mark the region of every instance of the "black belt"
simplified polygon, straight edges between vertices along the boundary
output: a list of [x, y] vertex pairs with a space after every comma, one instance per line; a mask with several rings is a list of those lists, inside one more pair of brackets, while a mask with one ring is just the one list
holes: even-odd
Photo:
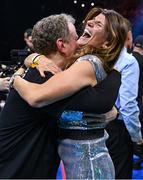
[[88, 140], [93, 139], [100, 138], [104, 136], [104, 129], [97, 129], [83, 130], [71, 129], [73, 130], [69, 129], [64, 129], [60, 128], [60, 139], [67, 139], [82, 140]]

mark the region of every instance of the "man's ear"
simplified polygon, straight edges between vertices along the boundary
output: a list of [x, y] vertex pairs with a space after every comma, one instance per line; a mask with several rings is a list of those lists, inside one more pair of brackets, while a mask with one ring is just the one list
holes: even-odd
[[61, 38], [60, 38], [56, 40], [56, 44], [58, 51], [60, 51], [62, 53], [66, 52], [65, 51], [65, 43], [63, 39]]

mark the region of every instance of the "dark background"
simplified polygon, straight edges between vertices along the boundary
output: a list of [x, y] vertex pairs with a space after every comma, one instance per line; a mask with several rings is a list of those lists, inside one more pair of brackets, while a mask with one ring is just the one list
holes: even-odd
[[[77, 0], [77, 4], [74, 4], [74, 0], [18, 0], [1, 0], [0, 3], [0, 61], [5, 61], [10, 60], [10, 49], [23, 49], [25, 45], [23, 38], [23, 34], [26, 28], [32, 28], [35, 23], [42, 18], [52, 14], [59, 13], [63, 12], [71, 14], [77, 19], [76, 25], [79, 30], [79, 28], [81, 23], [85, 15], [89, 10], [92, 7], [91, 4], [92, 1], [97, 6], [109, 9], [113, 9], [117, 11], [123, 15], [131, 21], [133, 25], [133, 37], [135, 37], [139, 34], [143, 34], [143, 0]], [[81, 3], [85, 3], [85, 7], [81, 7]]]

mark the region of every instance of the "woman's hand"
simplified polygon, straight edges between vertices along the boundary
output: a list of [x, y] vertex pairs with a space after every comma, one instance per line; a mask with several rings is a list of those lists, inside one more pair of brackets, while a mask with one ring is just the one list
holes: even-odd
[[[35, 66], [38, 70], [41, 76], [44, 77], [45, 77], [45, 73], [46, 71], [50, 71], [51, 73], [55, 74], [61, 71], [61, 70], [52, 60], [47, 58], [46, 56], [37, 54], [38, 53], [34, 53], [30, 55], [25, 59], [24, 63], [26, 66], [27, 67], [31, 67], [31, 66], [33, 63], [37, 65]], [[34, 59], [34, 63], [33, 61]]]
[[46, 71], [50, 71], [51, 73], [55, 74], [62, 71], [61, 70], [51, 59], [49, 59], [46, 57], [42, 55], [40, 55], [42, 56], [38, 58], [38, 65], [35, 67], [37, 68], [39, 72], [42, 77], [45, 77], [45, 73]]

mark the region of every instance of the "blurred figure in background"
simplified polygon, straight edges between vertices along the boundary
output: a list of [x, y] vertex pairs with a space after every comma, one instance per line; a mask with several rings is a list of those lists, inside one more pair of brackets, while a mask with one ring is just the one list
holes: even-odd
[[[143, 136], [143, 35], [139, 35], [139, 37], [138, 35], [134, 41], [133, 50], [132, 54], [136, 59], [139, 65], [140, 72], [139, 79], [139, 84], [138, 95], [137, 99], [140, 112], [139, 117], [139, 119], [141, 123], [141, 128], [142, 134]], [[140, 159], [135, 162], [134, 163], [134, 169], [141, 169], [142, 167], [141, 168], [141, 164], [143, 161], [143, 157], [141, 156], [138, 158]]]
[[10, 77], [6, 77], [4, 78], [0, 78], [0, 91], [4, 91], [9, 89], [9, 83]]
[[108, 124], [106, 129], [109, 134], [109, 138], [107, 141], [107, 145], [109, 152], [114, 164], [115, 168], [116, 179], [132, 179], [133, 161], [133, 156], [135, 147], [139, 150], [138, 153], [142, 151], [143, 141], [141, 131], [141, 125], [139, 119], [139, 111], [137, 99], [138, 95], [138, 89], [139, 71], [139, 67], [137, 61], [132, 55], [128, 53], [129, 51], [132, 47], [132, 30], [131, 23], [126, 19], [125, 19], [128, 31], [124, 47], [116, 64], [115, 69], [116, 67], [121, 74], [121, 85], [119, 90], [119, 94], [116, 102], [116, 106], [119, 112], [119, 114], [116, 119]]
[[25, 48], [21, 50], [22, 49], [12, 49], [10, 52], [11, 61], [15, 62], [15, 63], [5, 64], [1, 64], [0, 62], [0, 112], [3, 107], [5, 103], [5, 99], [6, 100], [9, 87], [9, 82], [10, 78], [15, 71], [16, 70], [20, 67], [23, 62], [23, 61], [27, 56], [33, 52], [32, 35], [32, 28], [29, 28], [24, 31], [24, 40], [26, 44]]
[[24, 33], [24, 38], [23, 36], [25, 43], [25, 47], [22, 49], [17, 48], [19, 49], [12, 49], [10, 52], [11, 61], [15, 62], [13, 61], [15, 61], [16, 69], [17, 69], [22, 65], [25, 58], [29, 55], [34, 52], [33, 48], [32, 37], [32, 30], [33, 29], [29, 28], [25, 30]]
[[33, 29], [29, 28], [25, 30], [24, 35], [24, 40], [26, 44], [25, 50], [32, 52], [34, 52], [33, 48], [32, 37], [32, 30]]
[[0, 74], [0, 112], [3, 107], [5, 103], [5, 100], [7, 96], [7, 94], [9, 87], [9, 83], [10, 77], [2, 77], [2, 71]]

